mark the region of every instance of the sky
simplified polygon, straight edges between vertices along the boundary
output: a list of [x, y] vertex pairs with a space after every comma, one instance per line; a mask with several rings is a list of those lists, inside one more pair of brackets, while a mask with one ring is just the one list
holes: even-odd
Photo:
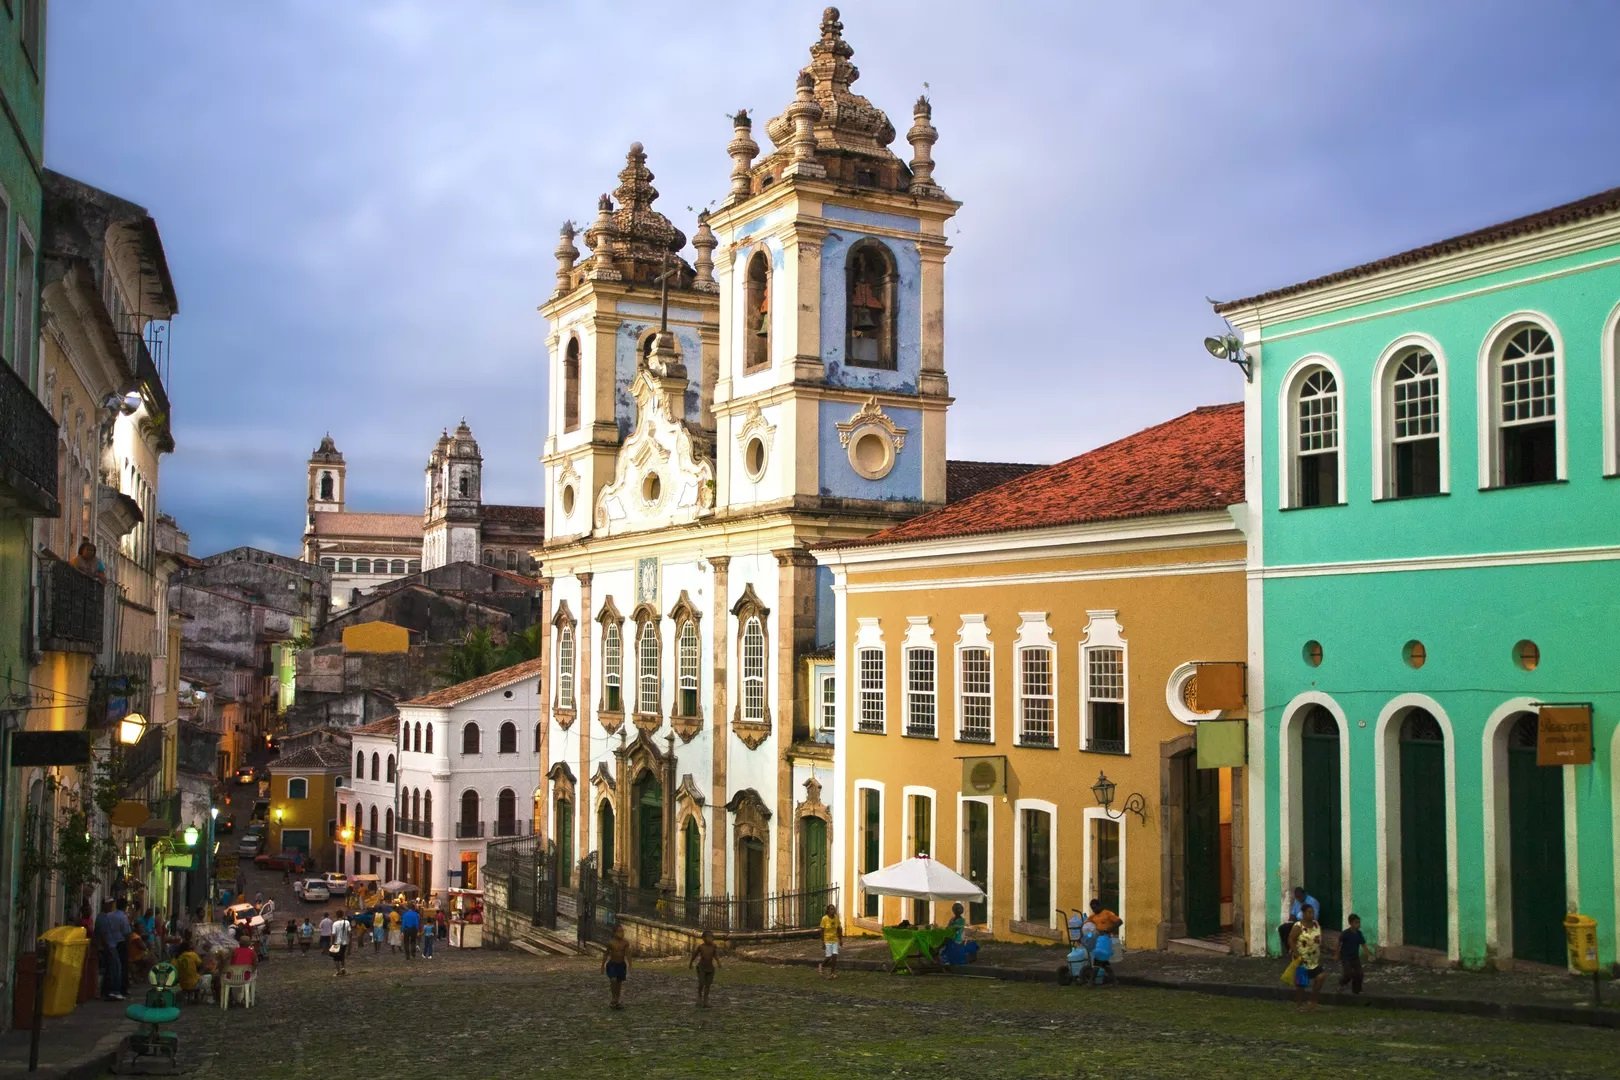
[[[539, 504], [546, 402], [545, 324], [535, 309], [553, 288], [558, 225], [589, 220], [633, 140], [645, 143], [665, 213], [690, 236], [697, 211], [728, 191], [730, 112], [778, 115], [817, 36], [821, 5], [791, 0], [673, 4], [640, 0], [143, 0], [139, 3], [55, 0], [48, 22], [46, 165], [145, 206], [158, 222], [179, 297], [169, 386], [177, 451], [163, 460], [159, 498], [203, 555], [243, 543], [296, 554], [303, 523], [306, 458], [329, 430], [347, 458], [350, 509], [420, 512], [423, 465], [440, 431], [466, 417], [483, 449], [486, 501]], [[1200, 405], [1241, 398], [1241, 372], [1205, 354], [1200, 339], [1223, 328], [1205, 300], [1246, 296], [1620, 185], [1620, 67], [1612, 63], [1620, 6], [1606, 0], [1263, 2], [884, 0], [841, 7], [861, 77], [854, 87], [890, 114], [902, 160], [911, 104], [925, 88], [934, 104], [936, 179], [963, 207], [951, 224], [945, 307], [950, 457], [1055, 462]]]

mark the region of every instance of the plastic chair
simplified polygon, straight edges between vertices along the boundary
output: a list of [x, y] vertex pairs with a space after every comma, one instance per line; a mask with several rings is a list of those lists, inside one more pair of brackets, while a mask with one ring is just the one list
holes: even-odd
[[151, 1071], [150, 1065], [161, 1064], [167, 1066], [168, 1071], [177, 1071], [177, 1034], [162, 1029], [180, 1018], [180, 1010], [176, 1003], [177, 972], [171, 964], [163, 962], [155, 965], [148, 977], [150, 985], [143, 1002], [129, 1005], [125, 1010], [126, 1017], [142, 1026], [142, 1030], [123, 1039], [115, 1055], [115, 1072]]
[[240, 995], [244, 1008], [250, 1008], [254, 1006], [256, 974], [255, 969], [249, 966], [231, 964], [225, 969], [221, 984], [220, 1004], [222, 1011], [229, 1008], [233, 993]]

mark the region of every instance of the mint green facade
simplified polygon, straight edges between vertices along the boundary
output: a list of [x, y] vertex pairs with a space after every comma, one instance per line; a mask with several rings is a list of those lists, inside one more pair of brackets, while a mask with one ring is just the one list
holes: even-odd
[[[1262, 630], [1251, 685], [1251, 757], [1258, 756], [1254, 846], [1264, 852], [1265, 922], [1249, 929], [1274, 954], [1290, 888], [1302, 883], [1338, 925], [1354, 909], [1373, 943], [1419, 950], [1468, 966], [1527, 960], [1563, 964], [1561, 916], [1575, 909], [1597, 920], [1602, 964], [1616, 961], [1620, 680], [1620, 484], [1613, 446], [1616, 313], [1620, 300], [1620, 228], [1613, 213], [1564, 229], [1559, 247], [1519, 237], [1429, 263], [1428, 288], [1402, 287], [1421, 272], [1399, 267], [1359, 279], [1355, 306], [1336, 306], [1331, 286], [1268, 302], [1224, 308], [1257, 362], [1249, 394], [1252, 552], [1251, 618]], [[1393, 378], [1411, 349], [1430, 353], [1438, 383], [1439, 493], [1396, 495]], [[1537, 767], [1531, 752], [1540, 704], [1592, 705], [1593, 764]], [[1521, 450], [1517, 425], [1496, 423], [1516, 397], [1514, 340], [1551, 343], [1553, 378], [1528, 384], [1529, 394], [1557, 414], [1534, 452]], [[1333, 373], [1338, 398], [1323, 410], [1335, 419], [1338, 488], [1324, 499], [1303, 474], [1332, 475], [1317, 454], [1301, 454], [1301, 398], [1317, 365]], [[1539, 453], [1540, 470], [1513, 471]]]

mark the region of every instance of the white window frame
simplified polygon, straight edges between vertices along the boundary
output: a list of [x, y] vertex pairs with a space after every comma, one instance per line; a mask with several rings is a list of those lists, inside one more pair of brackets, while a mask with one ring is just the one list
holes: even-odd
[[[955, 646], [956, 736], [958, 741], [971, 742], [977, 745], [992, 745], [995, 741], [995, 666], [994, 649], [990, 639], [990, 633], [983, 614], [963, 614]], [[981, 650], [986, 654], [988, 683], [986, 704], [988, 708], [988, 733], [985, 739], [965, 738], [967, 680], [963, 654], [970, 650]]]
[[817, 668], [816, 674], [817, 688], [817, 733], [835, 734], [837, 726], [837, 682], [836, 671], [833, 667]]
[[1556, 481], [1568, 480], [1567, 449], [1568, 415], [1566, 405], [1566, 388], [1570, 369], [1567, 351], [1556, 323], [1544, 313], [1526, 310], [1513, 313], [1498, 321], [1485, 336], [1478, 358], [1477, 380], [1478, 396], [1477, 422], [1479, 485], [1482, 490], [1502, 488], [1501, 474], [1500, 435], [1503, 425], [1499, 422], [1501, 352], [1512, 335], [1526, 325], [1532, 325], [1548, 334], [1554, 346], [1554, 385]]
[[1124, 754], [1130, 754], [1130, 687], [1129, 648], [1119, 621], [1117, 609], [1087, 610], [1088, 621], [1079, 648], [1080, 674], [1080, 715], [1079, 746], [1090, 753], [1090, 727], [1092, 696], [1090, 661], [1092, 652], [1101, 649], [1119, 650], [1121, 660], [1121, 684], [1123, 715]]
[[[703, 705], [701, 695], [701, 668], [702, 646], [700, 633], [695, 620], [687, 619], [681, 622], [676, 633], [677, 682], [675, 699], [672, 703], [672, 711], [686, 717], [701, 717]], [[693, 708], [689, 713], [681, 712], [684, 694], [689, 688], [692, 692]], [[691, 653], [688, 657], [687, 644], [691, 644]]]
[[958, 793], [956, 826], [957, 848], [956, 871], [965, 878], [969, 874], [965, 803], [977, 803], [986, 806], [989, 827], [987, 831], [987, 862], [984, 886], [986, 914], [986, 925], [994, 925], [996, 910], [995, 906], [996, 850], [995, 799], [989, 796], [965, 796]]
[[1060, 865], [1058, 861], [1060, 823], [1057, 805], [1049, 801], [1037, 799], [1016, 799], [1014, 803], [1014, 861], [1014, 895], [1011, 922], [1029, 925], [1035, 922], [1024, 918], [1027, 890], [1024, 861], [1025, 841], [1024, 834], [1025, 810], [1045, 811], [1050, 817], [1051, 825], [1049, 844], [1049, 857], [1051, 892], [1047, 923], [1048, 929], [1057, 929], [1056, 909], [1055, 905], [1060, 892]]
[[[857, 620], [858, 628], [853, 650], [853, 664], [850, 681], [853, 693], [852, 731], [863, 733], [886, 734], [886, 652], [878, 618], [863, 617]], [[875, 688], [867, 686], [863, 681], [862, 661], [868, 650], [878, 653], [878, 680]], [[874, 694], [878, 709], [875, 726], [866, 726], [866, 707], [869, 697]]]
[[936, 789], [928, 786], [906, 785], [902, 789], [905, 820], [903, 824], [903, 849], [908, 859], [915, 852], [914, 819], [911, 799], [916, 798], [926, 798], [930, 804], [930, 815], [927, 853], [930, 858], [936, 857], [938, 853], [937, 841], [938, 831], [938, 799]]
[[1398, 338], [1387, 346], [1375, 365], [1372, 402], [1372, 433], [1375, 452], [1372, 458], [1372, 498], [1376, 501], [1398, 498], [1395, 489], [1395, 431], [1394, 384], [1400, 365], [1412, 351], [1421, 350], [1428, 353], [1436, 363], [1438, 384], [1437, 421], [1438, 426], [1439, 494], [1450, 493], [1449, 422], [1449, 363], [1437, 341], [1425, 334], [1411, 333]]
[[1119, 840], [1119, 906], [1115, 911], [1124, 923], [1117, 931], [1118, 940], [1122, 946], [1126, 944], [1126, 926], [1129, 922], [1128, 908], [1128, 833], [1124, 825], [1124, 818], [1112, 818], [1103, 807], [1088, 807], [1083, 809], [1083, 835], [1082, 878], [1083, 894], [1079, 901], [1084, 909], [1090, 901], [1098, 896], [1097, 876], [1095, 870], [1092, 821], [1102, 821], [1117, 828]]
[[[619, 713], [624, 712], [625, 700], [623, 690], [623, 670], [624, 654], [622, 628], [617, 621], [608, 621], [603, 627], [603, 663], [604, 711]], [[607, 692], [609, 688], [618, 689], [618, 702], [617, 709], [605, 708], [608, 701]], [[610, 635], [614, 640], [610, 642]]]
[[[1020, 746], [1050, 747], [1055, 749], [1060, 745], [1058, 652], [1045, 612], [1019, 612], [1020, 622], [1014, 644], [1014, 744]], [[1023, 665], [1025, 652], [1042, 648], [1049, 655], [1050, 673], [1050, 687], [1047, 696], [1051, 703], [1051, 743], [1026, 742], [1024, 726], [1025, 683]]]
[[[650, 716], [659, 715], [661, 692], [661, 679], [662, 645], [658, 620], [647, 618], [638, 623], [636, 638], [636, 655], [637, 667], [635, 712], [639, 715]], [[649, 679], [651, 690], [651, 700], [649, 708]], [[649, 635], [652, 647], [648, 648]]]
[[877, 862], [880, 869], [886, 865], [886, 817], [887, 809], [885, 785], [882, 781], [859, 779], [853, 783], [854, 802], [853, 811], [855, 844], [852, 853], [852, 866], [857, 887], [855, 900], [856, 906], [849, 916], [870, 925], [881, 925], [883, 898], [879, 896], [878, 915], [874, 917], [865, 915], [865, 889], [858, 885], [861, 877], [866, 871], [862, 869], [862, 858], [864, 854], [864, 836], [865, 820], [862, 791], [873, 790], [878, 796], [878, 855]]
[[[903, 732], [906, 736], [924, 738], [939, 738], [939, 685], [938, 654], [928, 616], [909, 616], [907, 630], [902, 646], [902, 682], [904, 721]], [[927, 654], [930, 676], [928, 690], [919, 690], [914, 679], [913, 661], [923, 654]], [[931, 723], [925, 732], [914, 727], [914, 711], [926, 701], [931, 715]]]
[[[769, 641], [765, 633], [762, 619], [757, 615], [750, 615], [744, 620], [738, 641], [739, 656], [741, 717], [744, 722], [761, 723], [765, 721], [768, 704], [766, 678]], [[757, 635], [759, 651], [757, 660], [753, 662], [752, 671], [749, 651], [751, 634]], [[754, 703], [750, 702], [750, 689], [755, 689], [757, 697]]]
[[[10, 275], [13, 262], [12, 230], [10, 225], [13, 202], [8, 190], [0, 184], [0, 342], [9, 342], [14, 322], [11, 316], [12, 296], [12, 285]], [[0, 344], [0, 362], [11, 362], [14, 370], [19, 371], [25, 381], [31, 381], [31, 372], [21, 366], [18, 360], [10, 355], [10, 350]]]
[[[287, 793], [287, 799], [290, 801], [296, 799], [301, 801], [309, 798], [309, 781], [307, 777], [303, 776], [288, 777], [286, 789]], [[296, 796], [292, 794], [292, 785], [295, 783], [300, 783], [304, 785], [304, 794]]]
[[1279, 507], [1283, 509], [1299, 508], [1297, 485], [1298, 459], [1297, 423], [1298, 419], [1297, 396], [1303, 382], [1312, 369], [1319, 367], [1326, 369], [1334, 378], [1336, 387], [1337, 479], [1338, 506], [1346, 503], [1347, 413], [1346, 384], [1338, 364], [1325, 354], [1312, 354], [1295, 361], [1283, 378], [1278, 402], [1279, 418]]
[[1611, 311], [1604, 325], [1601, 346], [1601, 377], [1603, 416], [1603, 475], [1609, 477], [1620, 476], [1620, 304]]
[[557, 658], [558, 669], [557, 678], [557, 697], [556, 708], [564, 710], [572, 710], [576, 708], [575, 695], [575, 633], [573, 625], [566, 623], [558, 627]]

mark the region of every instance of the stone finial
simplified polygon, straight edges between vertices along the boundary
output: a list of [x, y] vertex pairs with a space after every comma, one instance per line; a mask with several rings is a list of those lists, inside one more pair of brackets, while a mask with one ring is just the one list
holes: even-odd
[[815, 161], [816, 140], [814, 126], [824, 112], [815, 99], [815, 80], [811, 72], [805, 71], [798, 76], [794, 102], [788, 106], [783, 115], [792, 123], [792, 133], [788, 148], [792, 160], [784, 175], [825, 176], [825, 168]]
[[[652, 374], [662, 380], [672, 380], [684, 384], [689, 376], [676, 347], [674, 332], [667, 330], [661, 330], [655, 335], [651, 351], [645, 360], [645, 365]], [[684, 393], [684, 385], [678, 389]]]
[[730, 201], [739, 201], [750, 196], [750, 173], [753, 160], [759, 152], [759, 146], [751, 135], [752, 120], [745, 109], [739, 109], [732, 118], [734, 127], [733, 140], [728, 144], [727, 151], [732, 160]]
[[593, 254], [589, 276], [594, 279], [617, 280], [620, 276], [614, 264], [613, 245], [615, 230], [612, 218], [613, 200], [605, 193], [599, 197], [597, 217], [586, 234], [586, 241]]
[[559, 241], [554, 253], [557, 260], [556, 281], [556, 293], [560, 294], [569, 291], [572, 287], [572, 277], [580, 252], [573, 242], [577, 234], [572, 220], [563, 222], [560, 232]]
[[910, 165], [913, 176], [909, 191], [914, 195], [939, 195], [944, 194], [933, 180], [934, 163], [932, 159], [932, 149], [938, 138], [938, 133], [931, 123], [931, 103], [925, 94], [917, 99], [914, 108], [914, 123], [907, 133], [907, 140], [913, 148], [913, 156]]
[[702, 292], [718, 292], [718, 284], [714, 277], [713, 251], [719, 244], [709, 225], [709, 212], [705, 209], [698, 214], [698, 227], [692, 240], [692, 244], [697, 253], [694, 265], [695, 274], [693, 288]]

